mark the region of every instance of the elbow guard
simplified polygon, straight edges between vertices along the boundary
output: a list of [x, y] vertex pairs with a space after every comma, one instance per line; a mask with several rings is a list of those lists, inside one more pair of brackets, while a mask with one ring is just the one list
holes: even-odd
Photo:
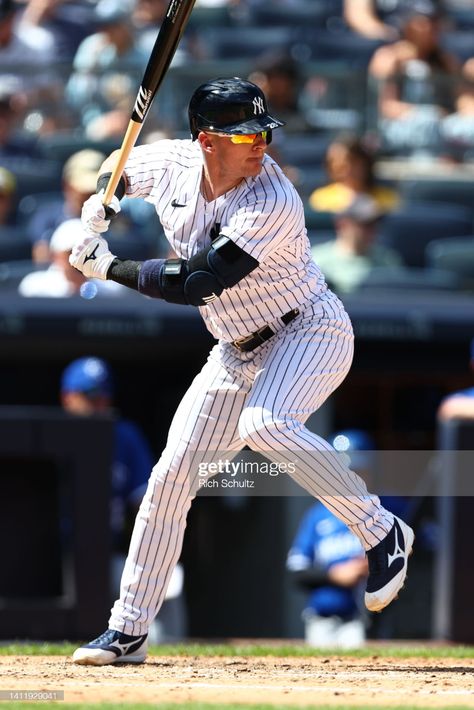
[[139, 291], [148, 295], [163, 298], [168, 302], [198, 306], [205, 306], [219, 297], [224, 289], [232, 287], [258, 266], [258, 261], [245, 252], [227, 237], [221, 235], [206, 249], [200, 252], [187, 261], [182, 259], [152, 260], [144, 262], [140, 274]]

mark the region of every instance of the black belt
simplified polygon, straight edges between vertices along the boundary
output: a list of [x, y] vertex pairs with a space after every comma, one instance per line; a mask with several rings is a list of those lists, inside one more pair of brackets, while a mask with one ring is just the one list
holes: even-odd
[[[233, 341], [232, 344], [241, 351], [245, 352], [249, 352], [251, 351], [271, 338], [276, 333], [269, 325], [265, 325], [257, 331], [243, 338]], [[295, 308], [279, 318], [286, 326], [299, 315], [299, 309]]]

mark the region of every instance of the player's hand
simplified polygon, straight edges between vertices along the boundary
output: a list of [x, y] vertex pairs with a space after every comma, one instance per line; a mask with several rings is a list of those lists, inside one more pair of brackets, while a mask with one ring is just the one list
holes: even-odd
[[106, 279], [108, 270], [115, 257], [110, 251], [106, 240], [100, 236], [96, 235], [95, 236], [84, 232], [83, 238], [74, 244], [69, 260], [70, 264], [81, 272], [88, 278]]
[[332, 565], [328, 571], [328, 578], [332, 583], [342, 587], [352, 587], [368, 575], [368, 567], [366, 558], [356, 558], [354, 559]]
[[103, 189], [99, 193], [94, 194], [85, 201], [83, 205], [81, 216], [82, 225], [86, 231], [92, 234], [100, 234], [106, 232], [110, 225], [110, 221], [120, 210], [120, 203], [116, 196], [113, 197], [109, 205], [105, 207], [102, 201], [104, 193]]

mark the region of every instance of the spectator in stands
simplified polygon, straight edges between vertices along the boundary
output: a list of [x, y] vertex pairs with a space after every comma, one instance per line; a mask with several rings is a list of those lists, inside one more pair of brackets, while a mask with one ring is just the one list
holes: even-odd
[[81, 41], [90, 33], [93, 26], [93, 3], [85, 3], [80, 0], [28, 0], [21, 16], [21, 26], [25, 32], [36, 32], [38, 27], [49, 36], [54, 48], [54, 56], [57, 61], [71, 61]]
[[325, 160], [327, 173], [329, 180], [328, 184], [313, 191], [309, 199], [309, 204], [314, 210], [332, 212], [339, 212], [347, 207], [357, 195], [368, 195], [375, 200], [380, 209], [388, 211], [396, 207], [399, 201], [397, 191], [377, 183], [374, 173], [374, 158], [373, 154], [358, 137], [348, 134], [336, 137], [330, 144], [327, 151]]
[[[25, 276], [19, 284], [18, 291], [21, 296], [28, 297], [40, 297], [61, 298], [79, 295], [81, 287], [88, 280], [69, 264], [69, 259], [75, 240], [79, 239], [78, 232], [83, 232], [81, 220], [77, 218], [64, 221], [55, 230], [50, 241], [50, 250], [52, 258], [52, 262], [46, 270], [35, 270]], [[111, 283], [93, 280], [94, 288], [88, 292], [94, 295], [114, 296], [127, 293], [125, 288]]]
[[255, 67], [250, 75], [249, 80], [258, 85], [267, 97], [269, 111], [281, 116], [281, 120], [285, 121], [284, 131], [290, 133], [297, 133], [311, 129], [303, 113], [300, 109], [298, 102], [302, 86], [302, 77], [299, 67], [289, 54], [282, 52], [271, 52], [260, 57], [257, 61]]
[[[118, 81], [119, 98], [127, 100], [131, 85], [130, 75], [138, 69], [143, 70], [146, 64], [142, 54], [136, 44], [136, 40], [130, 20], [130, 7], [118, 0], [100, 0], [95, 8], [94, 23], [97, 31], [86, 37], [79, 46], [73, 60], [73, 70], [66, 88], [66, 96], [69, 105], [80, 114], [83, 127], [86, 128], [91, 121], [105, 112], [116, 108], [117, 104], [113, 97], [117, 91], [115, 86]], [[129, 115], [133, 101], [128, 104]], [[124, 86], [127, 87], [124, 98]]]
[[13, 167], [16, 160], [20, 160], [24, 164], [26, 159], [31, 160], [37, 160], [43, 158], [37, 140], [30, 135], [26, 135], [21, 129], [24, 120], [26, 108], [25, 94], [20, 89], [20, 84], [17, 80], [0, 76], [0, 158], [3, 163], [7, 162]]
[[[454, 419], [474, 419], [474, 386], [451, 394], [445, 398], [441, 403], [438, 409], [437, 416], [438, 420], [442, 422]], [[474, 374], [474, 338], [470, 346], [470, 369]]]
[[[344, 0], [343, 12], [345, 21], [352, 30], [358, 34], [369, 39], [379, 39], [385, 41], [392, 41], [398, 38], [398, 32], [396, 27], [385, 20], [385, 14], [379, 10], [381, 4], [375, 0]], [[397, 0], [394, 0], [389, 4], [394, 10], [398, 4]]]
[[362, 646], [365, 640], [365, 626], [362, 601], [364, 582], [368, 574], [368, 565], [360, 542], [351, 531], [318, 501], [304, 515], [287, 557], [287, 568], [291, 574], [295, 583], [309, 595], [303, 614], [306, 642], [313, 647], [356, 648]]
[[[115, 598], [119, 585], [134, 518], [147, 487], [148, 479], [154, 463], [154, 457], [146, 437], [137, 424], [119, 415], [114, 402], [115, 388], [113, 375], [109, 364], [101, 358], [87, 356], [71, 361], [62, 373], [60, 393], [62, 408], [73, 416], [105, 415], [114, 417], [114, 458], [112, 463], [110, 512], [113, 552], [111, 576], [111, 597]], [[174, 571], [168, 588], [166, 601], [157, 618], [159, 623], [152, 628], [153, 641], [176, 640], [185, 636], [185, 613], [182, 594], [183, 584], [183, 571], [179, 562]]]
[[149, 56], [159, 31], [159, 29], [166, 14], [168, 5], [167, 0], [135, 0], [132, 6], [131, 19], [137, 34], [137, 43], [144, 57]]
[[457, 58], [442, 49], [440, 43], [440, 11], [430, 0], [413, 0], [400, 14], [400, 41], [376, 49], [369, 66], [369, 76], [377, 83], [379, 127], [385, 147], [390, 150], [412, 152], [420, 149], [437, 156], [441, 152], [440, 119], [453, 110], [454, 97], [451, 83], [445, 77], [458, 75], [460, 68]]
[[454, 111], [442, 119], [441, 126], [441, 133], [445, 146], [447, 154], [460, 161], [472, 159], [474, 146], [474, 58], [469, 58], [464, 64], [461, 77], [456, 85]]
[[52, 201], [48, 200], [36, 210], [27, 227], [32, 244], [32, 259], [37, 263], [46, 263], [50, 260], [49, 243], [52, 234], [57, 227], [66, 220], [80, 217], [83, 203], [91, 195], [96, 191], [97, 172], [105, 157], [101, 152], [87, 149], [74, 153], [64, 164], [62, 175], [62, 195]]
[[22, 92], [25, 102], [29, 105], [38, 105], [39, 99], [44, 95], [48, 96], [50, 92], [56, 92], [58, 88], [58, 78], [54, 71], [54, 47], [52, 39], [48, 33], [39, 27], [26, 27], [18, 21], [20, 5], [14, 0], [0, 0], [0, 83], [3, 87], [7, 81], [14, 80], [18, 85], [18, 91]]
[[16, 181], [14, 176], [11, 172], [0, 166], [0, 236], [3, 228], [13, 226], [16, 220]]
[[336, 238], [330, 241], [314, 245], [312, 249], [313, 258], [323, 272], [331, 288], [339, 294], [355, 291], [367, 277], [374, 267], [387, 267], [400, 268], [402, 264], [401, 259], [396, 252], [376, 243], [378, 226], [383, 214], [374, 200], [365, 194], [356, 197], [346, 208], [338, 213], [335, 218]]

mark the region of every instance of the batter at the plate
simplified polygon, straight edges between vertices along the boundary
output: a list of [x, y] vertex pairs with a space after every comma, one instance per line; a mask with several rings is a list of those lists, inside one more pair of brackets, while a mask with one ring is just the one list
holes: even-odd
[[357, 535], [368, 555], [369, 571], [365, 601], [369, 610], [379, 611], [393, 600], [404, 583], [408, 557], [415, 539], [412, 530], [388, 511], [324, 439], [305, 428], [305, 421], [345, 379], [353, 357], [353, 331], [341, 301], [328, 289], [321, 271], [311, 259], [302, 203], [295, 188], [266, 152], [273, 131], [284, 124], [267, 113], [266, 98], [256, 85], [238, 78], [212, 80], [196, 88], [189, 105], [191, 140], [166, 140], [133, 148], [111, 206], [117, 213], [120, 198], [142, 198], [154, 204], [166, 235], [178, 258], [138, 262], [116, 258], [101, 235], [110, 223], [101, 199], [115, 162], [115, 153], [103, 164], [98, 180], [98, 192], [84, 204], [82, 220], [87, 234], [74, 247], [70, 262], [89, 278], [111, 279], [149, 296], [199, 308], [206, 326], [218, 341], [175, 412], [165, 448], [153, 471], [136, 521], [121, 583], [120, 597], [112, 609], [108, 630], [93, 642], [76, 650], [72, 659], [78, 663], [102, 665], [119, 661], [140, 663], [146, 658], [147, 630], [162, 603], [171, 574], [180, 555], [187, 513], [197, 489], [198, 463], [221, 451], [236, 453], [246, 446], [273, 461], [299, 461], [291, 477], [318, 499]]

